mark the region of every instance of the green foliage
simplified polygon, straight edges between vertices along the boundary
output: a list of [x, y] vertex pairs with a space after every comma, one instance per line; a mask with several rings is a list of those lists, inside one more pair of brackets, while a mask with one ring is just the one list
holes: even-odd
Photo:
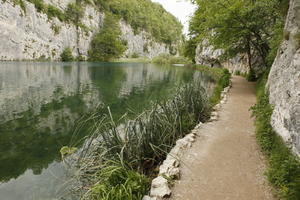
[[188, 59], [184, 57], [177, 56], [173, 56], [168, 54], [160, 54], [160, 55], [154, 58], [153, 58], [152, 62], [158, 64], [186, 64], [190, 63]]
[[300, 162], [296, 157], [284, 143], [280, 137], [276, 134], [272, 127], [270, 123], [273, 110], [272, 106], [269, 104], [269, 100], [268, 96], [265, 92], [265, 86], [267, 77], [266, 75], [260, 79], [257, 85], [257, 104], [251, 108], [255, 117], [256, 132], [256, 136], [262, 150], [266, 155], [269, 163], [267, 171], [268, 180], [279, 190], [278, 192], [281, 198], [289, 200], [298, 200], [300, 195]]
[[118, 24], [118, 18], [112, 15], [107, 13], [106, 16], [104, 24], [100, 32], [94, 36], [91, 42], [90, 49], [88, 53], [89, 55], [89, 60], [96, 61], [110, 61], [111, 59], [120, 57], [122, 55], [126, 48], [122, 41], [120, 37], [121, 33], [120, 28]]
[[46, 7], [43, 1], [44, 0], [27, 0], [32, 3], [33, 3], [35, 7], [38, 12], [44, 12]]
[[61, 21], [65, 21], [66, 19], [65, 13], [59, 9], [55, 7], [52, 5], [47, 5], [47, 8], [46, 13], [49, 19], [53, 19], [51, 18], [56, 17]]
[[[197, 41], [198, 44], [207, 39], [216, 49], [223, 49], [224, 53], [223, 58], [226, 59], [233, 57], [240, 53], [246, 54], [251, 58], [258, 56], [262, 59], [263, 65], [267, 66], [273, 61], [282, 36], [282, 25], [285, 19], [281, 11], [281, 5], [289, 6], [288, 5], [286, 0], [260, 0], [256, 1], [242, 0], [197, 0], [196, 3], [198, 7], [191, 21], [190, 28], [190, 32], [192, 39]], [[195, 49], [195, 42], [191, 42], [187, 47], [187, 55], [193, 56], [190, 49]], [[269, 56], [270, 47], [273, 49]]]
[[61, 27], [57, 25], [53, 24], [52, 23], [51, 28], [54, 32], [55, 35], [59, 34]]
[[140, 200], [149, 189], [150, 183], [149, 179], [135, 171], [129, 169], [125, 166], [120, 163], [114, 162], [108, 162], [105, 167], [101, 168], [96, 174], [97, 178], [100, 181], [91, 187], [91, 188], [84, 199], [99, 200], [112, 200], [110, 199], [119, 200], [123, 200], [127, 199], [134, 200]]
[[183, 55], [193, 61], [193, 63], [195, 63], [196, 47], [197, 49], [198, 41], [195, 39], [197, 38], [192, 38], [190, 39], [185, 42]]
[[247, 78], [248, 74], [249, 73], [244, 73], [238, 70], [237, 69], [234, 73], [234, 75], [239, 76], [241, 76]]
[[181, 39], [182, 32], [182, 26], [178, 20], [173, 16], [169, 13], [165, 11], [163, 7], [160, 4], [154, 3], [149, 0], [109, 0], [111, 1], [97, 0], [97, 4], [101, 6], [101, 8], [106, 10], [122, 18], [133, 27], [136, 33], [144, 30], [150, 33], [158, 42], [162, 42], [168, 44], [174, 44]]
[[72, 154], [76, 152], [77, 148], [76, 147], [72, 147], [64, 146], [60, 149], [60, 153], [62, 157], [64, 157]]
[[67, 21], [69, 21], [76, 25], [78, 25], [84, 14], [84, 11], [82, 5], [77, 3], [71, 3], [69, 4], [68, 5], [68, 6], [66, 10], [66, 17]]
[[132, 54], [131, 57], [132, 58], [139, 58], [140, 57], [138, 53], [137, 54], [136, 52]]
[[61, 61], [66, 62], [70, 61], [74, 61], [74, 58], [72, 54], [72, 50], [69, 48], [65, 48], [61, 54], [60, 57], [61, 55]]
[[[210, 98], [209, 101], [210, 101], [210, 105], [213, 106], [217, 104], [221, 99], [221, 94], [224, 88], [228, 86], [229, 86], [230, 82], [231, 75], [229, 71], [227, 69], [223, 68], [215, 68], [212, 71], [214, 75], [212, 76], [215, 77], [216, 85], [214, 89], [213, 93]], [[204, 67], [203, 66], [199, 66], [199, 69], [200, 67], [202, 71]]]
[[246, 78], [249, 82], [253, 82], [257, 80], [256, 74], [255, 73], [253, 69], [250, 69], [246, 76]]

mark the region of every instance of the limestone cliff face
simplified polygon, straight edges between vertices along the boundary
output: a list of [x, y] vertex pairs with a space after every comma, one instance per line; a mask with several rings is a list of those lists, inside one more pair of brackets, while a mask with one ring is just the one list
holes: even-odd
[[270, 98], [270, 103], [274, 105], [274, 111], [272, 117], [272, 125], [278, 134], [280, 134], [285, 141], [290, 144], [294, 152], [300, 156], [300, 35], [300, 0], [290, 0], [290, 7], [285, 26], [285, 35], [287, 35], [279, 50], [270, 72], [268, 80], [268, 87]]
[[[90, 5], [85, 6], [82, 23], [88, 28], [84, 30], [70, 23], [65, 23], [60, 21], [56, 18], [49, 19], [47, 15], [37, 11], [33, 4], [25, 1], [26, 13], [18, 6], [9, 1], [0, 2], [0, 60], [32, 60], [40, 58], [44, 58], [54, 60], [58, 60], [63, 49], [67, 47], [71, 48], [74, 56], [83, 55], [81, 56], [86, 57], [93, 34], [97, 32], [103, 23], [105, 16], [100, 12]], [[121, 20], [120, 25], [122, 32], [122, 38], [127, 40], [128, 46], [125, 56], [131, 56], [134, 52], [142, 56], [151, 57], [156, 56], [161, 53], [169, 53], [167, 45], [154, 42], [151, 37], [145, 31], [135, 35], [131, 27]], [[76, 2], [73, 0], [48, 0], [44, 2], [63, 10], [66, 8], [69, 3]]]
[[196, 50], [196, 54], [195, 58], [196, 64], [204, 65], [214, 67], [223, 67], [227, 68], [230, 72], [234, 73], [235, 71], [239, 71], [243, 73], [247, 73], [249, 70], [247, 56], [245, 55], [239, 55], [233, 58], [226, 61], [222, 61], [220, 58], [222, 55], [224, 51], [221, 49], [214, 49], [214, 47], [210, 45], [209, 45], [207, 41], [203, 42], [197, 46]]

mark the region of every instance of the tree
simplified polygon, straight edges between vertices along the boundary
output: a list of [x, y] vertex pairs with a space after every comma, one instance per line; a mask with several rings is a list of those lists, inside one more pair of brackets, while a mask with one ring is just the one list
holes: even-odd
[[74, 61], [74, 56], [73, 58], [72, 52], [70, 48], [65, 48], [61, 54], [60, 57], [61, 55], [61, 61], [66, 62], [70, 61]]
[[195, 3], [199, 6], [194, 15], [191, 21], [190, 29], [192, 38], [195, 38], [199, 43], [208, 38], [209, 43], [217, 49], [224, 49], [224, 58], [230, 58], [240, 53], [246, 53], [248, 56], [250, 70], [252, 68], [251, 63], [254, 51], [262, 60], [264, 65], [266, 65], [266, 58], [270, 49], [268, 41], [270, 37], [270, 33], [273, 26], [280, 17], [278, 8], [279, 0], [196, 0]]
[[114, 16], [110, 14], [106, 13], [105, 21], [103, 26], [100, 32], [94, 36], [93, 40], [92, 38], [90, 49], [88, 53], [89, 57], [89, 60], [96, 61], [110, 61], [111, 59], [120, 57], [124, 52], [126, 48], [124, 43], [121, 39], [120, 37], [121, 33], [120, 28], [118, 24], [118, 19]]

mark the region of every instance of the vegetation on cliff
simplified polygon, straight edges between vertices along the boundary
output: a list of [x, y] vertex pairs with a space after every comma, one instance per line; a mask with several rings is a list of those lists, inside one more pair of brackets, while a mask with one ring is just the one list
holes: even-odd
[[65, 48], [61, 54], [60, 57], [61, 55], [61, 61], [66, 62], [70, 61], [74, 61], [75, 60], [72, 54], [72, 50], [69, 48]]
[[299, 160], [291, 151], [282, 140], [282, 139], [273, 129], [271, 125], [271, 116], [273, 112], [272, 105], [269, 104], [269, 98], [267, 92], [266, 94], [265, 86], [267, 79], [267, 73], [258, 81], [257, 88], [257, 104], [252, 107], [253, 115], [255, 118], [256, 132], [256, 136], [262, 150], [265, 154], [267, 158], [268, 162], [267, 176], [269, 181], [278, 189], [278, 193], [281, 198], [289, 200], [298, 200], [300, 196], [300, 164]]
[[124, 52], [126, 49], [126, 43], [122, 41], [120, 37], [121, 33], [120, 27], [119, 27], [117, 18], [114, 16], [110, 14], [106, 14], [106, 17], [103, 26], [99, 32], [93, 38], [90, 45], [90, 49], [88, 53], [89, 55], [89, 59], [93, 61], [109, 61], [113, 58], [117, 58], [121, 56]]
[[125, 21], [134, 29], [135, 33], [138, 33], [142, 31], [148, 32], [157, 42], [161, 42], [170, 45], [175, 44], [182, 39], [182, 25], [173, 15], [169, 13], [158, 3], [154, 3], [150, 0], [109, 0], [111, 1], [103, 0], [78, 0], [74, 3], [69, 3], [65, 11], [50, 4], [46, 4], [43, 0], [13, 0], [13, 3], [20, 5], [26, 15], [26, 5], [23, 1], [28, 1], [34, 5], [38, 12], [46, 13], [49, 19], [57, 17], [61, 22], [72, 23], [81, 28], [86, 30], [85, 24], [82, 24], [81, 20], [84, 16], [85, 7], [88, 5], [94, 6], [99, 11], [107, 13]]

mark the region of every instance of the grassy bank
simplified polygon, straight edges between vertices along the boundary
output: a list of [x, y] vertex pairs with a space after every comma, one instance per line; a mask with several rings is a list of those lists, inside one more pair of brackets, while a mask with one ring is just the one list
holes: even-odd
[[257, 139], [260, 146], [262, 150], [266, 156], [268, 163], [268, 168], [266, 174], [270, 183], [275, 187], [278, 192], [279, 197], [283, 199], [290, 200], [300, 200], [300, 163], [296, 156], [292, 154], [291, 150], [285, 145], [280, 136], [278, 136], [272, 128], [270, 123], [273, 110], [272, 106], [269, 104], [269, 100], [268, 95], [265, 91], [265, 87], [267, 76], [265, 76], [259, 80], [257, 84], [257, 104], [252, 108], [253, 112], [253, 116], [255, 116], [256, 134]]
[[205, 66], [197, 65], [193, 67], [195, 68], [195, 69], [206, 73], [210, 75], [214, 80], [216, 83], [216, 85], [212, 95], [209, 100], [210, 104], [211, 108], [212, 107], [218, 103], [221, 99], [221, 93], [225, 87], [226, 87], [229, 85], [231, 76], [230, 72], [226, 69], [224, 68], [213, 68]]
[[129, 63], [151, 63], [151, 59], [144, 57], [139, 57], [135, 58], [121, 58], [113, 60], [112, 61], [112, 62], [116, 62]]
[[[149, 190], [151, 179], [157, 175], [159, 166], [178, 139], [184, 137], [198, 122], [204, 122], [209, 119], [211, 109], [211, 105], [203, 87], [198, 81], [184, 85], [178, 89], [172, 99], [165, 101], [154, 103], [150, 109], [145, 111], [132, 120], [126, 119], [126, 116], [122, 117], [122, 125], [120, 126], [118, 122], [114, 121], [109, 109], [103, 107], [93, 116], [98, 116], [92, 131], [90, 143], [86, 144], [85, 151], [81, 153], [80, 158], [78, 162], [80, 174], [79, 178], [81, 185], [79, 189], [82, 193], [82, 199], [92, 200], [125, 199], [141, 199]], [[216, 82], [214, 95], [219, 97], [222, 89], [228, 85], [230, 76], [225, 69], [212, 69], [202, 66], [200, 70], [209, 73]]]

